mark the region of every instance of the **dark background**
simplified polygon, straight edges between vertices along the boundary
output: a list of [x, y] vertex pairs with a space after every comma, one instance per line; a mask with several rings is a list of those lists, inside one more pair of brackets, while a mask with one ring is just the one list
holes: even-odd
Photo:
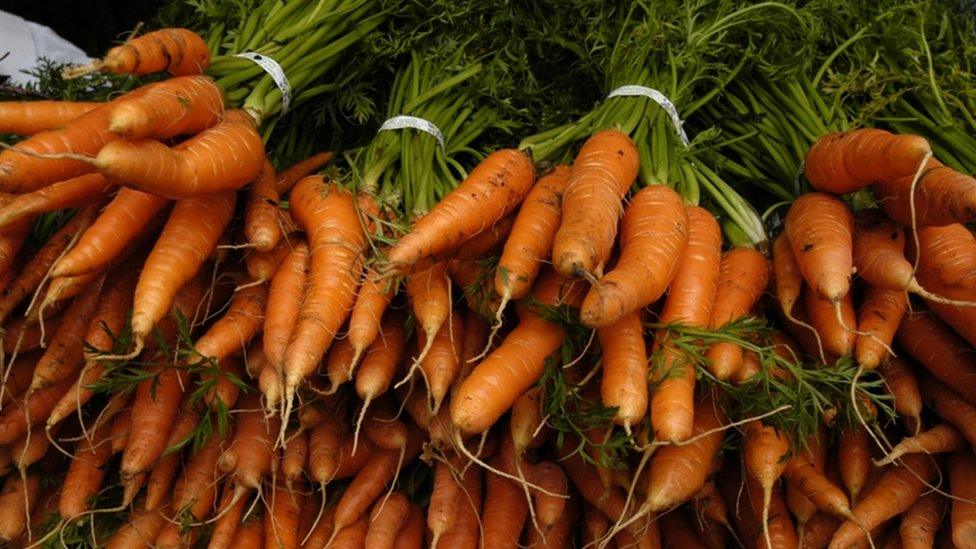
[[82, 49], [91, 57], [101, 57], [108, 48], [120, 42], [141, 21], [148, 21], [156, 15], [163, 3], [155, 1], [130, 0], [0, 0], [0, 9], [52, 28], [60, 35]]

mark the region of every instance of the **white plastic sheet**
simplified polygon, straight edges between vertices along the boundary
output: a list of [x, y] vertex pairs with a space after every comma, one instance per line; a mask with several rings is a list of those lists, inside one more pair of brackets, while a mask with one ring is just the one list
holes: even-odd
[[29, 21], [10, 13], [0, 10], [0, 63], [0, 75], [9, 75], [11, 84], [24, 85], [32, 82], [35, 78], [21, 72], [36, 66], [41, 58], [47, 58], [58, 63], [85, 64], [91, 60], [83, 51], [70, 42], [64, 39], [48, 27]]

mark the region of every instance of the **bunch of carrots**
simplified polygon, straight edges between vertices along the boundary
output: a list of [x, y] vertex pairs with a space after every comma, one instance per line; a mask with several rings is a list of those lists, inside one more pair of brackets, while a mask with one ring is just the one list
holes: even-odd
[[[0, 152], [0, 321], [3, 327], [0, 425], [0, 539], [14, 547], [590, 547], [932, 547], [946, 539], [959, 547], [976, 546], [976, 280], [976, 237], [972, 231], [976, 180], [939, 161], [927, 138], [870, 128], [835, 131], [825, 123], [807, 146], [777, 148], [776, 168], [801, 166], [813, 192], [790, 193], [783, 228], [766, 251], [766, 229], [748, 201], [724, 179], [765, 169], [763, 162], [728, 169], [695, 157], [663, 107], [645, 97], [613, 96], [578, 121], [526, 139], [520, 148], [482, 149], [472, 144], [489, 131], [513, 128], [494, 108], [472, 106], [484, 65], [460, 52], [415, 54], [393, 82], [387, 114], [421, 117], [441, 130], [388, 129], [336, 161], [325, 152], [278, 171], [265, 156], [266, 118], [283, 108], [264, 75], [223, 56], [218, 80], [206, 75], [214, 45], [186, 29], [164, 29], [131, 39], [87, 70], [172, 75], [103, 103], [0, 102], [0, 132], [25, 136]], [[268, 5], [226, 48], [281, 52], [305, 85], [321, 74], [294, 37], [306, 31], [297, 3]], [[644, 27], [620, 41], [608, 83], [664, 86], [683, 113], [696, 82], [736, 78], [742, 67], [713, 75], [709, 62], [675, 79], [638, 48]], [[792, 7], [766, 2], [751, 9], [707, 11], [689, 28], [688, 49], [743, 31], [763, 9], [787, 21], [799, 17]], [[67, 222], [36, 248], [27, 241], [36, 218], [55, 211], [72, 211]], [[334, 1], [318, 23], [343, 12], [365, 17], [372, 3]], [[371, 26], [316, 54], [330, 60]], [[252, 89], [227, 93], [237, 78], [258, 80]], [[343, 30], [322, 25], [319, 39], [334, 40]]]

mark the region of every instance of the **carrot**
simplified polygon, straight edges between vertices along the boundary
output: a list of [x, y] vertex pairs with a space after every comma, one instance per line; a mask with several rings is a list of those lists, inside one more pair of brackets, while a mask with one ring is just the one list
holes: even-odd
[[560, 165], [538, 179], [520, 207], [509, 237], [506, 241], [496, 269], [494, 284], [495, 291], [502, 299], [503, 304], [510, 300], [523, 298], [527, 295], [545, 260], [550, 257], [553, 241], [561, 219], [561, 206], [562, 196], [570, 180], [571, 167]]
[[[498, 257], [504, 244], [510, 235], [515, 220], [516, 214], [512, 212], [477, 234], [466, 240], [456, 248], [446, 253], [441, 254], [425, 261], [431, 265], [436, 262], [450, 260], [467, 261], [484, 259], [490, 257]], [[414, 272], [421, 270], [421, 263], [414, 265]]]
[[220, 456], [217, 464], [221, 471], [230, 473], [230, 478], [235, 484], [236, 497], [242, 497], [247, 491], [260, 489], [263, 479], [271, 471], [275, 455], [274, 441], [280, 427], [279, 420], [276, 416], [266, 417], [260, 403], [260, 398], [254, 394], [247, 394], [241, 399], [240, 408], [231, 444]]
[[[583, 544], [586, 546], [595, 546], [601, 542], [609, 531], [610, 527], [609, 519], [601, 512], [591, 505], [585, 505], [585, 519], [583, 531]], [[615, 545], [611, 544], [607, 547], [615, 547]]]
[[218, 506], [212, 534], [207, 545], [208, 549], [225, 549], [231, 546], [235, 534], [242, 522], [243, 515], [250, 502], [247, 498], [235, 496], [233, 483], [225, 482], [223, 492]]
[[3, 374], [4, 378], [3, 383], [0, 383], [0, 406], [5, 406], [26, 391], [30, 385], [33, 374], [34, 367], [40, 355], [36, 353], [29, 352], [24, 354], [19, 355], [12, 365], [9, 365]]
[[357, 549], [365, 547], [365, 539], [368, 532], [369, 516], [364, 514], [351, 524], [340, 528], [336, 527], [332, 534], [333, 538], [325, 547], [337, 549]]
[[443, 536], [441, 547], [473, 547], [478, 546], [481, 540], [480, 531], [480, 518], [482, 507], [482, 475], [479, 467], [468, 467], [461, 480], [462, 484], [461, 490], [462, 494], [459, 503], [457, 520], [453, 528]]
[[[781, 548], [798, 548], [797, 534], [790, 518], [780, 490], [774, 490], [770, 501], [769, 520], [768, 528], [764, 526], [755, 545], [766, 549]], [[751, 476], [745, 476], [745, 494], [754, 516], [760, 516], [766, 514], [763, 509], [762, 490], [756, 479]]]
[[[620, 256], [613, 270], [605, 275], [591, 288], [583, 302], [580, 316], [581, 322], [590, 327], [605, 327], [613, 324], [625, 315], [653, 302], [663, 295], [678, 269], [688, 238], [688, 215], [680, 196], [668, 187], [655, 185], [644, 189], [634, 195], [623, 217], [620, 230]], [[556, 265], [563, 271], [557, 258]]]
[[569, 496], [568, 483], [565, 472], [557, 464], [547, 461], [541, 461], [532, 466], [529, 476], [529, 480], [541, 489], [533, 489], [532, 494], [535, 504], [535, 513], [540, 527], [544, 533], [549, 532], [556, 527], [559, 520], [569, 511], [567, 504]]
[[91, 173], [55, 183], [32, 192], [17, 195], [11, 200], [0, 207], [0, 227], [7, 227], [28, 221], [38, 214], [88, 205], [100, 201], [116, 187], [99, 174]]
[[333, 479], [340, 480], [350, 478], [357, 476], [378, 450], [376, 448], [368, 438], [361, 441], [358, 447], [354, 448], [352, 442], [348, 436], [342, 440], [339, 450], [338, 465], [332, 477]]
[[[332, 480], [339, 466], [340, 448], [342, 441], [342, 427], [343, 415], [338, 413], [325, 414], [322, 421], [312, 428], [309, 434], [308, 472], [311, 479], [323, 486]], [[366, 453], [361, 448], [359, 452]]]
[[270, 281], [286, 258], [300, 242], [305, 242], [299, 236], [291, 234], [280, 240], [276, 246], [267, 252], [252, 251], [245, 256], [245, 262], [248, 274], [254, 284]]
[[168, 508], [156, 509], [151, 510], [142, 508], [133, 511], [122, 526], [118, 528], [106, 543], [106, 549], [149, 549], [152, 545], [159, 533], [167, 523], [168, 514]]
[[120, 469], [124, 479], [149, 470], [164, 451], [166, 443], [184, 393], [187, 375], [184, 369], [157, 362], [149, 368], [154, 376], [139, 383], [134, 397], [131, 414], [133, 419], [129, 442], [123, 454]]
[[75, 277], [59, 278], [51, 279], [43, 298], [38, 305], [37, 300], [25, 314], [30, 319], [35, 319], [39, 320], [42, 315], [46, 315], [48, 310], [60, 308], [58, 304], [65, 304], [74, 297], [82, 293], [94, 284], [103, 280], [104, 272], [95, 272]]
[[58, 127], [87, 113], [102, 105], [97, 102], [67, 101], [8, 101], [0, 102], [0, 133], [7, 133], [28, 136]]
[[825, 549], [828, 545], [831, 538], [841, 524], [840, 520], [828, 514], [821, 512], [817, 512], [807, 523], [800, 537], [800, 542], [802, 547], [812, 549]]
[[92, 162], [93, 166], [110, 180], [143, 191], [175, 199], [189, 198], [238, 189], [255, 178], [260, 173], [264, 160], [264, 146], [253, 119], [242, 111], [229, 110], [221, 122], [170, 148], [160, 141], [149, 139], [111, 141], [101, 148]]
[[920, 497], [908, 510], [903, 513], [899, 533], [903, 549], [922, 549], [934, 547], [935, 537], [943, 518], [946, 508], [946, 502], [943, 496], [935, 492], [930, 492]]
[[74, 300], [65, 312], [64, 319], [53, 334], [49, 346], [36, 365], [29, 392], [34, 391], [67, 381], [73, 381], [72, 374], [76, 373], [84, 361], [83, 336], [88, 332], [102, 288], [104, 277], [100, 277]]
[[426, 356], [436, 340], [436, 336], [451, 315], [450, 282], [446, 272], [447, 266], [446, 262], [437, 262], [428, 269], [408, 277], [405, 287], [417, 323], [424, 333], [426, 344], [422, 347], [418, 357], [408, 376], [412, 375], [414, 369]]
[[245, 216], [244, 233], [247, 240], [257, 251], [267, 252], [275, 247], [282, 237], [282, 228], [278, 221], [278, 204], [280, 196], [274, 186], [275, 178], [274, 169], [268, 160], [264, 160], [261, 171], [249, 187]]
[[790, 242], [793, 254], [808, 286], [814, 290], [818, 296], [833, 304], [838, 302], [849, 293], [851, 274], [853, 270], [853, 217], [845, 204], [837, 198], [827, 194], [814, 192], [803, 195], [792, 204], [787, 214], [785, 232]]
[[936, 414], [959, 430], [971, 445], [976, 445], [976, 406], [970, 403], [956, 392], [929, 375], [920, 375], [918, 378], [924, 401]]
[[113, 454], [122, 452], [126, 448], [131, 430], [131, 417], [130, 410], [126, 410], [122, 413], [116, 415], [111, 425], [111, 429], [109, 437], [110, 441], [110, 447]]
[[221, 453], [221, 448], [224, 442], [218, 433], [213, 433], [206, 442], [190, 457], [185, 466], [182, 474], [177, 480], [172, 493], [172, 508], [178, 512], [190, 512], [193, 518], [200, 520], [208, 517], [211, 512], [216, 499], [218, 480], [218, 469], [216, 465]]
[[[481, 519], [484, 539], [491, 541], [493, 547], [515, 549], [519, 547], [519, 538], [528, 515], [528, 503], [520, 487], [513, 481], [489, 472], [486, 479], [486, 492], [483, 511]], [[463, 506], [466, 504], [462, 495], [457, 505]]]
[[890, 346], [907, 308], [908, 300], [904, 292], [883, 289], [870, 286], [867, 291], [858, 313], [857, 327], [860, 332], [857, 336], [855, 346], [855, 357], [860, 366], [869, 370], [877, 368], [890, 354], [884, 346]]
[[810, 324], [815, 328], [824, 349], [829, 355], [843, 356], [851, 353], [854, 350], [858, 335], [854, 332], [857, 324], [857, 316], [853, 302], [853, 296], [849, 293], [832, 302], [822, 298], [809, 287], [803, 293], [805, 311]]
[[878, 466], [886, 465], [896, 461], [906, 454], [913, 454], [917, 453], [932, 454], [963, 451], [968, 447], [968, 443], [959, 431], [949, 424], [943, 423], [909, 437], [905, 438], [896, 445], [892, 449], [883, 459], [874, 462]]
[[300, 479], [304, 473], [304, 469], [308, 454], [308, 433], [304, 431], [292, 432], [286, 439], [287, 443], [284, 449], [282, 460], [282, 470], [288, 491], [291, 491], [295, 481]]
[[935, 478], [937, 469], [928, 456], [908, 455], [903, 458], [903, 465], [899, 467], [892, 467], [881, 476], [877, 483], [853, 509], [853, 519], [846, 520], [835, 533], [829, 546], [832, 549], [851, 546], [865, 537], [865, 529], [870, 530], [881, 524], [886, 520], [902, 513], [911, 507], [926, 489], [926, 485]]
[[71, 386], [71, 382], [68, 381], [37, 390], [29, 394], [25, 393], [17, 398], [13, 403], [4, 408], [0, 416], [0, 444], [10, 444], [26, 433], [30, 427], [46, 420], [54, 407]]
[[123, 187], [91, 225], [81, 234], [76, 245], [57, 262], [52, 270], [52, 276], [58, 277], [75, 276], [103, 270], [142, 232], [148, 220], [152, 219], [171, 202], [163, 197]]
[[[432, 491], [426, 517], [426, 525], [432, 534], [430, 545], [431, 549], [437, 549], [439, 539], [453, 527], [458, 517], [459, 509], [463, 504], [461, 500], [463, 496], [459, 482], [454, 476], [453, 461], [448, 458], [451, 462], [438, 460], [434, 467]], [[492, 493], [492, 479], [495, 475], [489, 474], [487, 492]], [[526, 501], [519, 492], [518, 502], [513, 505], [525, 505]], [[487, 530], [488, 524], [486, 516], [482, 519], [483, 527]], [[487, 505], [490, 505], [491, 499], [489, 495]], [[503, 480], [508, 480], [501, 477], [496, 477]]]
[[861, 426], [851, 426], [841, 431], [838, 448], [838, 455], [844, 458], [837, 460], [840, 467], [840, 474], [852, 502], [857, 503], [859, 495], [867, 479], [870, 466], [870, 455], [868, 435]]
[[893, 406], [896, 412], [904, 418], [907, 423], [908, 429], [917, 433], [921, 425], [922, 399], [918, 382], [909, 364], [902, 358], [892, 357], [878, 368], [884, 380], [886, 389], [893, 398]]
[[957, 223], [940, 227], [925, 227], [917, 230], [919, 246], [917, 253], [918, 259], [918, 270], [926, 279], [937, 280], [942, 285], [947, 285], [970, 289], [976, 288], [976, 276], [972, 272], [976, 265], [976, 237], [963, 225]]
[[[361, 253], [365, 250], [366, 240], [353, 195], [335, 185], [326, 183], [320, 176], [303, 179], [292, 191], [290, 201], [292, 213], [305, 231], [308, 238], [310, 252], [308, 283], [305, 299], [299, 311], [298, 319], [286, 352], [283, 366], [286, 404], [290, 407], [298, 387], [315, 369], [352, 309], [360, 276]], [[283, 420], [287, 422], [287, 409]]]
[[23, 477], [16, 475], [9, 476], [4, 483], [0, 498], [0, 516], [5, 517], [0, 523], [0, 541], [10, 542], [17, 538], [27, 527], [30, 511], [35, 505], [40, 494], [40, 478], [38, 474], [32, 473]]
[[943, 323], [925, 311], [906, 314], [897, 332], [897, 341], [906, 351], [915, 358], [934, 376], [951, 387], [972, 403], [976, 403], [976, 365], [972, 348]]
[[261, 516], [254, 516], [240, 524], [235, 533], [230, 546], [242, 549], [261, 549], [265, 547], [265, 538], [264, 534], [263, 521]]
[[[942, 165], [934, 159], [930, 159], [923, 174], [917, 183], [914, 194], [910, 193], [913, 174], [905, 176], [896, 181], [876, 183], [873, 187], [876, 198], [888, 217], [902, 225], [919, 227], [932, 226], [943, 226], [955, 223], [967, 223], [973, 221], [973, 208], [976, 203], [976, 182], [969, 176]], [[913, 223], [911, 208], [911, 201], [914, 201], [916, 215]]]
[[370, 516], [369, 526], [365, 540], [365, 546], [378, 549], [393, 549], [400, 532], [408, 521], [411, 511], [411, 503], [403, 493], [394, 490], [387, 498], [378, 502], [374, 506]]
[[0, 282], [0, 289], [5, 289], [10, 284], [14, 277], [15, 262], [22, 247], [31, 233], [32, 227], [31, 218], [0, 229], [0, 276], [2, 276], [2, 282]]
[[[736, 248], [725, 253], [722, 258], [716, 293], [715, 301], [709, 321], [709, 328], [713, 330], [719, 329], [746, 316], [762, 295], [768, 285], [769, 271], [767, 262], [761, 253], [750, 248]], [[727, 379], [741, 367], [743, 351], [739, 345], [729, 342], [719, 342], [711, 345], [706, 353], [707, 365], [711, 372], [720, 379]]]
[[164, 499], [168, 495], [181, 463], [181, 456], [179, 451], [175, 450], [178, 446], [187, 442], [189, 437], [200, 421], [200, 415], [185, 403], [183, 412], [175, 421], [166, 441], [166, 449], [157, 464], [153, 467], [147, 480], [146, 493], [144, 504], [146, 509], [151, 510], [159, 508], [164, 503]]
[[197, 339], [194, 345], [195, 352], [203, 360], [211, 360], [218, 362], [239, 353], [262, 327], [266, 308], [269, 302], [269, 291], [265, 283], [242, 288], [235, 292], [223, 316], [211, 325], [202, 337]]
[[397, 291], [398, 283], [393, 281], [379, 281], [371, 276], [367, 276], [359, 290], [349, 321], [347, 333], [347, 338], [353, 350], [353, 355], [347, 368], [350, 375], [366, 351], [380, 333], [380, 326], [383, 315]]
[[[559, 516], [557, 521], [549, 531], [543, 532], [533, 529], [529, 530], [525, 546], [534, 549], [557, 549], [572, 546], [574, 539], [575, 522], [579, 514], [579, 504], [574, 501], [569, 501], [566, 505], [566, 511]], [[655, 547], [660, 547], [660, 538], [656, 522], [648, 524], [647, 531], [642, 537], [640, 547], [650, 546]]]
[[663, 547], [666, 549], [707, 549], [707, 546], [700, 540], [687, 517], [685, 512], [679, 509], [673, 512], [663, 514], [660, 518], [662, 534]]
[[271, 492], [264, 516], [265, 547], [273, 547], [279, 549], [297, 549], [301, 546], [299, 534], [300, 505], [307, 505], [302, 495], [276, 483], [272, 483], [270, 492]]
[[639, 423], [647, 413], [648, 403], [648, 361], [643, 336], [643, 327], [640, 316], [636, 311], [625, 316], [615, 324], [596, 330], [603, 354], [601, 392], [603, 406], [616, 409], [613, 421], [627, 430]]
[[920, 291], [911, 263], [905, 258], [905, 236], [902, 228], [890, 220], [877, 210], [865, 209], [854, 213], [853, 263], [859, 276], [875, 287], [896, 291]]
[[638, 172], [638, 153], [636, 145], [627, 135], [615, 130], [605, 130], [595, 134], [586, 141], [574, 161], [569, 181], [563, 194], [561, 223], [553, 242], [552, 258], [556, 270], [566, 276], [577, 276], [583, 273], [595, 274], [607, 260], [616, 239], [617, 225], [621, 212], [621, 200], [634, 182]]
[[357, 432], [360, 424], [370, 403], [388, 390], [399, 366], [404, 357], [406, 349], [406, 335], [404, 331], [401, 315], [387, 315], [383, 322], [381, 330], [381, 336], [371, 345], [356, 374], [355, 387], [356, 392], [363, 401], [360, 419], [357, 423]]
[[276, 190], [279, 195], [283, 195], [290, 191], [292, 187], [302, 179], [311, 175], [330, 162], [334, 156], [332, 152], [320, 152], [298, 162], [279, 172], [276, 177]]
[[838, 487], [833, 484], [830, 480], [812, 461], [801, 455], [795, 455], [789, 459], [784, 470], [784, 476], [792, 487], [821, 511], [840, 518], [849, 518], [851, 514], [851, 508], [846, 494]]
[[90, 206], [78, 213], [46, 242], [42, 248], [34, 255], [17, 276], [4, 290], [0, 299], [0, 321], [6, 319], [17, 305], [26, 297], [37, 289], [47, 274], [51, 266], [75, 238], [77, 233], [85, 229], [93, 221], [95, 210]]
[[407, 444], [409, 431], [406, 424], [398, 419], [398, 412], [391, 397], [385, 395], [377, 400], [370, 416], [365, 421], [364, 432], [376, 447], [383, 449], [399, 450]]
[[138, 97], [121, 100], [113, 104], [109, 119], [109, 130], [120, 137], [130, 140], [144, 138], [165, 139], [180, 135], [196, 134], [218, 123], [224, 111], [222, 92], [211, 78], [204, 76], [181, 76], [160, 82]]
[[804, 173], [816, 190], [840, 194], [854, 192], [872, 183], [893, 181], [899, 178], [912, 175], [931, 152], [931, 148], [924, 138], [914, 135], [900, 135], [873, 128], [861, 128], [849, 131], [829, 133], [819, 138], [808, 150], [804, 162]]
[[76, 444], [75, 450], [62, 484], [58, 507], [61, 518], [65, 520], [71, 520], [88, 510], [90, 500], [96, 495], [107, 472], [104, 467], [112, 455], [112, 449], [110, 437], [111, 428], [106, 424], [96, 430], [91, 439], [81, 438]]
[[140, 349], [145, 338], [168, 310], [181, 286], [188, 282], [200, 268], [208, 255], [215, 247], [233, 213], [235, 201], [234, 193], [227, 192], [218, 194], [186, 199], [178, 201], [145, 263], [135, 290], [131, 326], [136, 349]]
[[459, 186], [446, 196], [423, 217], [416, 221], [411, 231], [399, 239], [387, 252], [384, 274], [408, 274], [414, 272], [414, 265], [449, 252], [487, 227], [492, 226], [516, 208], [529, 192], [534, 179], [534, 171], [531, 160], [525, 153], [511, 149], [503, 149], [494, 152], [484, 159]]
[[[461, 358], [461, 348], [464, 332], [462, 317], [457, 311], [452, 311], [450, 319], [445, 327], [439, 330], [429, 346], [429, 352], [420, 362], [420, 368], [424, 375], [432, 403], [432, 413], [437, 413], [460, 369]], [[427, 337], [425, 333], [420, 335], [419, 345], [423, 348], [428, 347], [425, 343]]]
[[710, 463], [715, 455], [724, 436], [722, 430], [717, 430], [724, 421], [724, 412], [707, 396], [696, 404], [692, 437], [695, 441], [679, 446], [672, 445], [660, 447], [651, 459], [648, 480], [646, 507], [651, 511], [660, 511], [674, 506], [690, 498], [704, 486]]
[[187, 29], [179, 28], [163, 28], [128, 40], [124, 43], [109, 50], [104, 58], [83, 66], [70, 68], [65, 71], [65, 78], [74, 78], [98, 71], [116, 74], [127, 74], [139, 76], [166, 71], [175, 76], [202, 74], [210, 64], [210, 50], [202, 37]]
[[421, 549], [423, 545], [425, 531], [424, 516], [423, 510], [417, 505], [411, 502], [406, 523], [401, 529], [394, 543], [394, 549]]
[[469, 309], [477, 313], [486, 319], [493, 319], [501, 309], [501, 298], [496, 295], [490, 285], [491, 265], [480, 260], [453, 260], [448, 263], [448, 276], [461, 291]]
[[763, 425], [758, 421], [754, 421], [747, 424], [744, 437], [742, 458], [745, 469], [759, 485], [762, 491], [761, 519], [763, 530], [763, 535], [767, 547], [772, 547], [771, 533], [769, 529], [771, 500], [774, 486], [782, 475], [786, 466], [785, 458], [789, 449], [789, 440], [783, 434], [773, 427]]

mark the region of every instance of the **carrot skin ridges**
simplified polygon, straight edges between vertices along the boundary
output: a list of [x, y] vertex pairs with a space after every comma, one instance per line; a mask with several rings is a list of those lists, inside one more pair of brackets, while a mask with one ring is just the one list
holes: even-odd
[[[913, 173], [893, 182], [883, 182], [873, 185], [876, 199], [887, 216], [901, 225], [908, 227], [944, 226], [954, 223], [969, 223], [976, 220], [976, 179], [943, 165], [931, 158], [925, 170], [917, 184], [914, 195], [910, 194]], [[911, 202], [913, 198], [915, 208], [914, 226], [911, 212]]]
[[615, 324], [596, 330], [603, 354], [603, 375], [601, 385], [601, 395], [604, 406], [617, 409], [614, 422], [627, 428], [637, 425], [648, 411], [648, 362], [643, 333], [643, 326], [639, 313], [633, 312], [625, 316]]
[[274, 186], [275, 177], [274, 170], [269, 161], [265, 160], [258, 176], [249, 186], [245, 218], [244, 230], [247, 241], [259, 252], [266, 252], [272, 250], [278, 243], [282, 237], [282, 229], [278, 221], [278, 203], [280, 197]]
[[608, 258], [616, 236], [618, 220], [622, 212], [621, 200], [636, 179], [638, 171], [638, 153], [636, 145], [627, 135], [615, 130], [606, 130], [594, 134], [583, 146], [574, 161], [569, 182], [563, 195], [562, 219], [553, 243], [552, 258], [557, 271], [566, 276], [577, 276], [583, 273], [594, 274]]
[[109, 50], [104, 58], [97, 64], [97, 68], [106, 72], [139, 76], [165, 71], [175, 76], [202, 74], [210, 64], [210, 51], [202, 37], [187, 29], [179, 28], [165, 28], [141, 35]]
[[857, 327], [861, 333], [857, 335], [855, 346], [855, 358], [862, 367], [868, 370], [876, 369], [890, 354], [884, 346], [890, 347], [907, 308], [908, 298], [906, 292], [888, 290], [871, 286], [868, 289], [858, 314]]
[[289, 191], [302, 179], [311, 175], [330, 162], [334, 155], [332, 152], [320, 152], [298, 162], [278, 172], [276, 178], [275, 187], [279, 195], [284, 195]]
[[601, 278], [589, 291], [583, 303], [580, 316], [581, 321], [591, 328], [611, 325], [624, 316], [655, 301], [663, 294], [674, 277], [680, 264], [679, 260], [687, 244], [688, 216], [680, 196], [667, 186], [652, 186], [641, 190], [632, 199], [624, 215], [620, 231], [620, 256], [614, 269]]
[[[759, 252], [750, 248], [734, 248], [723, 255], [720, 268], [715, 300], [709, 322], [709, 328], [715, 330], [746, 316], [765, 291], [769, 281], [769, 266], [764, 256]], [[743, 358], [743, 349], [738, 345], [728, 342], [719, 342], [711, 345], [706, 353], [707, 364], [711, 372], [720, 379], [728, 379], [740, 368]]]
[[401, 238], [387, 252], [386, 268], [392, 274], [406, 274], [414, 272], [414, 266], [447, 253], [461, 245], [465, 241], [500, 220], [516, 208], [530, 191], [534, 178], [534, 168], [530, 158], [523, 152], [511, 149], [503, 149], [492, 153], [481, 162], [456, 189], [452, 191], [424, 216], [414, 223], [412, 230]]
[[884, 380], [887, 392], [894, 398], [892, 405], [897, 413], [910, 422], [908, 425], [909, 431], [913, 431], [918, 427], [923, 406], [921, 394], [918, 381], [911, 367], [906, 360], [898, 357], [890, 357], [886, 362], [879, 366], [878, 370]]
[[918, 378], [924, 401], [937, 415], [960, 431], [970, 444], [976, 446], [976, 407], [946, 385], [929, 375], [920, 374]]
[[919, 277], [938, 282], [940, 286], [955, 286], [971, 290], [976, 289], [976, 236], [959, 222], [944, 226], [919, 228], [917, 232], [919, 247], [917, 252]]
[[823, 193], [808, 193], [798, 198], [792, 205], [787, 214], [785, 230], [793, 251], [794, 256], [808, 286], [824, 299], [833, 303], [849, 293], [851, 276], [853, 269], [853, 217], [846, 205], [839, 198]]
[[926, 155], [931, 153], [931, 147], [923, 137], [912, 135], [898, 135], [876, 128], [864, 128], [843, 132], [828, 133], [817, 140], [807, 152], [804, 163], [804, 173], [816, 190], [838, 194], [852, 193], [876, 181], [891, 181], [904, 176], [910, 176], [918, 169]]
[[935, 492], [929, 492], [918, 499], [902, 516], [899, 534], [903, 549], [927, 549], [935, 546], [935, 538], [945, 513], [946, 503], [944, 496]]
[[78, 207], [101, 201], [115, 186], [104, 178], [101, 174], [91, 173], [55, 183], [29, 193], [17, 195], [0, 208], [0, 228], [5, 228], [11, 225], [29, 220], [38, 214], [63, 209]]
[[912, 265], [905, 257], [905, 233], [900, 227], [877, 210], [865, 209], [854, 213], [853, 261], [857, 274], [872, 286], [895, 291], [903, 291], [911, 285], [914, 275]]
[[961, 451], [967, 448], [968, 443], [961, 433], [952, 425], [943, 423], [935, 426], [927, 430], [906, 438], [899, 442], [884, 459], [876, 463], [880, 465], [893, 462], [905, 454], [919, 453], [932, 454]]
[[183, 134], [196, 134], [218, 123], [224, 111], [223, 94], [211, 78], [203, 76], [183, 76], [162, 81], [138, 97], [120, 100], [113, 105], [109, 119], [109, 130], [125, 139], [153, 138], [164, 139]]
[[903, 318], [896, 335], [898, 343], [910, 355], [920, 362], [931, 374], [968, 400], [971, 404], [976, 404], [976, 352], [950, 328], [927, 312], [921, 311], [907, 314]]
[[[842, 356], [850, 354], [856, 344], [857, 336], [853, 330], [857, 330], [857, 315], [854, 307], [852, 294], [847, 294], [834, 303], [822, 298], [809, 288], [805, 288], [803, 296], [807, 320], [816, 330], [823, 345], [823, 350], [830, 356]], [[843, 321], [843, 325], [837, 320], [838, 308]]]
[[560, 165], [538, 179], [520, 207], [512, 229], [512, 237], [507, 239], [496, 269], [494, 287], [497, 294], [515, 300], [527, 295], [544, 262], [549, 259], [555, 234], [558, 229], [562, 211], [561, 206], [562, 196], [570, 180], [571, 167]]
[[68, 101], [6, 101], [0, 102], [0, 133], [8, 133], [24, 136], [28, 136], [58, 127], [85, 114], [99, 107], [102, 103], [94, 102]]

